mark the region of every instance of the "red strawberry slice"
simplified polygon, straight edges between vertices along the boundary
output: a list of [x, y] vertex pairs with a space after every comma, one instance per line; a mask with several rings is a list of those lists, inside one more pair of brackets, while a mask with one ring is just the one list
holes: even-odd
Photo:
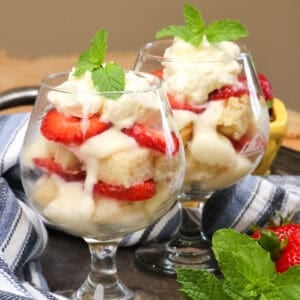
[[240, 139], [236, 140], [230, 137], [228, 137], [230, 140], [234, 148], [238, 153], [243, 149], [246, 144], [250, 143], [251, 139], [252, 141], [253, 136], [250, 136], [252, 135], [246, 133], [246, 134], [241, 137]]
[[[188, 104], [187, 102], [176, 100], [174, 95], [172, 95], [168, 93], [168, 100], [172, 109], [179, 110], [188, 110], [193, 112], [197, 114], [199, 114], [205, 111], [206, 108], [204, 107], [199, 107]], [[151, 73], [163, 79], [163, 69], [158, 69], [154, 71]]]
[[154, 71], [153, 70], [152, 74], [160, 78], [161, 79], [163, 79], [163, 69], [158, 69]]
[[[134, 138], [139, 145], [158, 151], [162, 153], [169, 153], [169, 148], [167, 145], [165, 138], [161, 133], [156, 130], [150, 128], [136, 122], [131, 128], [126, 128], [121, 131], [129, 136]], [[179, 151], [179, 142], [177, 138], [173, 132], [171, 134], [172, 138], [170, 142], [171, 150], [173, 156]]]
[[249, 93], [246, 83], [246, 79], [244, 77], [240, 77], [238, 80], [237, 84], [233, 85], [227, 85], [219, 89], [212, 91], [209, 95], [208, 100], [212, 101], [213, 100], [221, 100], [228, 99], [231, 97], [240, 97], [244, 95]]
[[119, 200], [140, 201], [147, 200], [153, 197], [156, 193], [156, 186], [154, 180], [149, 180], [144, 182], [127, 188], [123, 186], [115, 186], [107, 183], [101, 182], [96, 183], [94, 187], [94, 195], [100, 195], [110, 197]]
[[273, 99], [273, 93], [272, 86], [269, 80], [264, 74], [260, 73], [257, 73], [258, 77], [262, 90], [262, 91], [264, 95], [265, 100], [268, 101]]
[[83, 119], [78, 117], [70, 116], [66, 116], [57, 110], [53, 109], [48, 111], [42, 120], [41, 129], [42, 134], [49, 140], [62, 143], [67, 145], [74, 144], [78, 145], [82, 143], [89, 138], [101, 133], [109, 128], [111, 124], [104, 122], [100, 121], [99, 115], [93, 115], [92, 117]]
[[55, 174], [61, 177], [67, 181], [77, 181], [84, 180], [87, 174], [83, 171], [75, 169], [66, 169], [68, 170], [63, 169], [61, 165], [54, 160], [54, 158], [34, 158], [33, 160], [36, 166], [42, 169], [51, 174]]
[[198, 106], [194, 106], [186, 102], [180, 101], [177, 100], [174, 95], [168, 94], [168, 100], [172, 109], [177, 110], [186, 110], [199, 114], [203, 113], [206, 109], [206, 107], [202, 106], [196, 107]]
[[274, 116], [273, 107], [273, 93], [272, 86], [269, 80], [264, 74], [260, 73], [258, 73], [258, 77], [263, 94], [266, 101], [267, 106], [269, 110], [269, 111], [270, 118], [271, 122]]

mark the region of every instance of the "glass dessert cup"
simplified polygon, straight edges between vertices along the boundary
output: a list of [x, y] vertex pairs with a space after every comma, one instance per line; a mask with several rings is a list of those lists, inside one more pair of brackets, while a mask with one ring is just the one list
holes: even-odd
[[[83, 238], [88, 244], [91, 256], [91, 269], [86, 280], [79, 289], [71, 294], [70, 299], [135, 299], [137, 294], [125, 286], [118, 278], [115, 257], [119, 241], [127, 234], [141, 229], [153, 223], [165, 214], [175, 202], [182, 185], [184, 174], [184, 152], [161, 82], [156, 76], [126, 70], [125, 75], [132, 74], [134, 80], [146, 82], [148, 88], [126, 90], [121, 92], [90, 93], [70, 91], [65, 87], [70, 74], [60, 73], [51, 75], [42, 82], [29, 124], [20, 158], [22, 180], [29, 204], [41, 217], [46, 224], [67, 233]], [[56, 103], [70, 103], [75, 99], [103, 104], [93, 115], [70, 116], [66, 111], [75, 111], [73, 107], [60, 105], [61, 112], [57, 108]], [[148, 133], [148, 138], [155, 135], [160, 143], [146, 139]], [[137, 132], [144, 136], [140, 140]]]
[[[186, 160], [186, 166], [184, 184], [178, 199], [182, 207], [182, 224], [176, 236], [170, 241], [164, 244], [154, 243], [138, 248], [135, 253], [135, 263], [143, 269], [172, 276], [176, 276], [176, 268], [185, 267], [200, 269], [206, 269], [213, 272], [217, 271], [214, 259], [212, 254], [210, 241], [202, 230], [201, 211], [207, 200], [214, 192], [234, 184], [252, 172], [261, 160], [265, 150], [269, 134], [269, 119], [268, 112], [250, 54], [242, 49], [238, 55], [231, 58], [219, 59], [203, 56], [197, 60], [184, 53], [184, 46], [180, 50], [179, 57], [168, 57], [165, 53], [175, 53], [171, 51], [165, 52], [173, 45], [173, 40], [167, 39], [150, 42], [140, 49], [135, 65], [135, 70], [154, 74], [164, 79], [163, 87], [166, 91], [170, 105], [184, 145]], [[194, 98], [202, 101], [190, 101]]]

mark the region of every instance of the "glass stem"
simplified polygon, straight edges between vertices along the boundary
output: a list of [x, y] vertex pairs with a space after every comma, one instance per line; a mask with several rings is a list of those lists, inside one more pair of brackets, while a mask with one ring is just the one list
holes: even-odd
[[203, 243], [202, 247], [208, 246], [209, 242], [204, 233], [202, 229], [202, 213], [203, 207], [208, 198], [211, 196], [212, 192], [203, 192], [198, 184], [193, 184], [188, 192], [183, 193], [180, 197], [180, 201], [182, 205], [182, 222], [181, 226], [179, 230], [179, 236], [181, 236], [181, 239], [191, 243], [194, 241], [198, 244], [198, 248]]
[[168, 258], [178, 263], [182, 263], [197, 264], [202, 261], [205, 262], [209, 260], [211, 256], [210, 243], [209, 239], [206, 236], [202, 229], [202, 209], [206, 201], [213, 192], [207, 192], [203, 193], [196, 183], [188, 192], [184, 192], [179, 196], [179, 200], [182, 206], [182, 222], [179, 231], [175, 237], [168, 245], [168, 249], [171, 254]]
[[133, 294], [119, 279], [117, 274], [116, 257], [116, 253], [119, 242], [119, 240], [112, 240], [107, 242], [103, 242], [91, 239], [85, 239], [88, 244], [91, 256], [91, 264], [90, 271], [87, 278], [83, 284], [73, 297], [73, 299], [91, 299], [95, 300], [110, 299], [133, 299]]

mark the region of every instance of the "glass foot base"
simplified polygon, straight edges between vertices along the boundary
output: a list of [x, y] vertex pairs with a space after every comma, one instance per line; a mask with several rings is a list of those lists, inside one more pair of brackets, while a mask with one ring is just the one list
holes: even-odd
[[143, 290], [139, 288], [126, 289], [128, 293], [125, 295], [105, 295], [103, 288], [99, 286], [93, 291], [85, 292], [84, 294], [82, 290], [71, 290], [55, 291], [55, 293], [66, 298], [66, 299], [75, 300], [109, 300], [160, 300], [159, 296], [158, 296], [153, 293], [149, 291]]
[[183, 268], [204, 269], [211, 272], [218, 273], [216, 264], [211, 252], [210, 248], [206, 249], [184, 248], [185, 249], [175, 248], [171, 248], [164, 244], [149, 244], [142, 247], [138, 248], [135, 253], [135, 264], [142, 270], [154, 272], [174, 277], [176, 276], [176, 268]]

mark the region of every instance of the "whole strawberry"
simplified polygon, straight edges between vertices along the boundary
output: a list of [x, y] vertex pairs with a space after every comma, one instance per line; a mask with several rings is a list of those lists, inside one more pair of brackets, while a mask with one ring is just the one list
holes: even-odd
[[292, 233], [289, 235], [287, 244], [282, 251], [280, 257], [276, 261], [276, 268], [277, 272], [283, 272], [287, 271], [288, 268], [295, 265], [300, 265], [300, 225], [298, 225], [296, 230]]
[[275, 226], [277, 225], [272, 225], [267, 227], [263, 229], [257, 229], [251, 236], [252, 238], [257, 239], [264, 249], [270, 251], [272, 258], [275, 262], [277, 272], [284, 272], [290, 267], [296, 265], [300, 265], [300, 224], [288, 223]]

